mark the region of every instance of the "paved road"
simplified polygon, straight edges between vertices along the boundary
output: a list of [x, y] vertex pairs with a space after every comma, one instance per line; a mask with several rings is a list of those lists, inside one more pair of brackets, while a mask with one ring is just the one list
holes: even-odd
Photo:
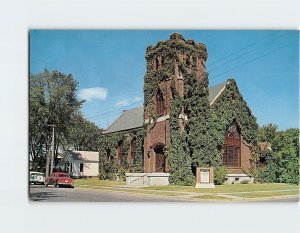
[[61, 202], [169, 202], [169, 201], [173, 202], [184, 201], [181, 199], [177, 199], [173, 197], [156, 196], [145, 194], [137, 194], [121, 192], [117, 192], [104, 190], [97, 190], [78, 188], [56, 188], [52, 186], [47, 187], [36, 185], [30, 185], [30, 191], [29, 196], [32, 201]]

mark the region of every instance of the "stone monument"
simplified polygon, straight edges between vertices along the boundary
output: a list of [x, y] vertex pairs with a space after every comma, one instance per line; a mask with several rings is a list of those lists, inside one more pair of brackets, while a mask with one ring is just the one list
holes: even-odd
[[213, 182], [214, 181], [213, 168], [214, 167], [207, 167], [209, 168], [201, 167], [196, 169], [196, 184], [195, 188], [215, 188], [215, 186]]

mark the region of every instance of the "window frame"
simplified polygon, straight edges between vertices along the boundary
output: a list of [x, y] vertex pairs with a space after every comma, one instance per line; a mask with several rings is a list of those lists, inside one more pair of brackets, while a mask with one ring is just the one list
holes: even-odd
[[225, 132], [224, 143], [224, 144], [223, 165], [229, 168], [241, 168], [241, 135], [239, 130], [236, 124], [232, 123]]

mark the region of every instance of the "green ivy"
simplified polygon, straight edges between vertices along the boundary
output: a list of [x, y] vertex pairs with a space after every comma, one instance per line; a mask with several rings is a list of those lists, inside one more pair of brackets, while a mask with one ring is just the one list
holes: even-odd
[[240, 93], [236, 84], [235, 80], [231, 79], [227, 83], [227, 87], [213, 104], [210, 111], [209, 126], [210, 143], [209, 147], [213, 150], [210, 154], [211, 158], [211, 161], [214, 166], [221, 166], [222, 162], [223, 149], [224, 141], [224, 136], [226, 131], [230, 125], [234, 122], [238, 125], [243, 139], [246, 143], [253, 146], [253, 150], [255, 153], [258, 149], [256, 137], [257, 133], [258, 127], [256, 120], [247, 104]]
[[172, 97], [170, 113], [170, 130], [171, 128], [170, 137], [171, 141], [170, 145], [169, 154], [168, 152], [170, 167], [170, 175], [169, 180], [170, 184], [181, 185], [190, 185], [194, 184], [195, 180], [191, 168], [191, 159], [189, 153], [189, 148], [187, 142], [187, 135], [185, 131], [181, 132], [179, 124], [179, 116], [182, 110], [183, 102], [184, 102], [182, 97], [180, 97], [175, 89], [175, 84], [176, 83], [172, 82], [172, 88], [171, 86], [172, 93]]
[[[125, 180], [125, 172], [143, 172], [143, 145], [144, 133], [143, 128], [136, 128], [138, 129], [133, 129], [125, 131], [120, 132], [116, 132], [105, 134], [100, 138], [99, 143], [99, 148], [102, 148], [99, 152], [100, 158], [105, 161], [100, 164], [99, 169], [100, 179], [104, 177], [107, 179], [112, 179], [119, 178]], [[136, 143], [137, 148], [134, 167], [130, 167], [128, 161], [128, 154], [131, 142], [135, 137]], [[122, 160], [122, 164], [117, 166], [115, 158], [115, 152], [118, 147], [118, 144], [121, 140], [123, 143], [123, 148], [124, 156]], [[111, 169], [114, 173], [114, 175], [109, 174]]]

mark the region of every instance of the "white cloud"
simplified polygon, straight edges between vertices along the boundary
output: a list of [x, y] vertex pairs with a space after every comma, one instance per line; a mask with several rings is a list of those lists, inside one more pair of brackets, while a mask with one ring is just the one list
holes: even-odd
[[108, 90], [106, 88], [98, 87], [95, 87], [91, 88], [87, 88], [79, 90], [79, 94], [78, 95], [80, 99], [83, 99], [87, 101], [92, 101], [93, 99], [104, 100], [106, 99], [108, 94]]
[[130, 105], [136, 103], [140, 102], [142, 99], [142, 97], [137, 96], [131, 99], [127, 99], [129, 98], [121, 100], [116, 103], [115, 106], [121, 106], [121, 107]]

